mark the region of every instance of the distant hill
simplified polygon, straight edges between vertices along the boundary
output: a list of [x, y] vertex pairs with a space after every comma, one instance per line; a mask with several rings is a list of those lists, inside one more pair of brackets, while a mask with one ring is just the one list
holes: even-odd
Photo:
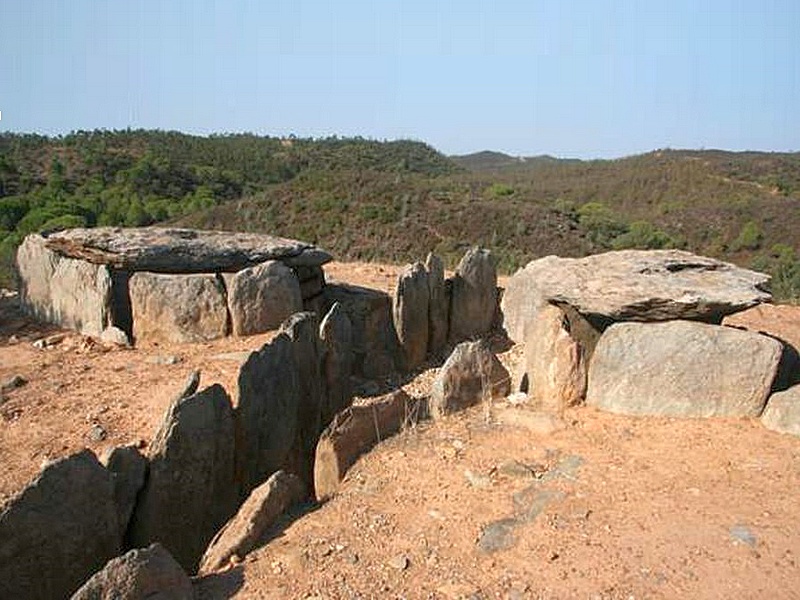
[[29, 135], [0, 134], [0, 285], [10, 285], [13, 251], [26, 233], [45, 229], [102, 224], [139, 225], [161, 222], [198, 227], [267, 232], [316, 242], [340, 257], [402, 262], [421, 259], [432, 249], [442, 254], [452, 268], [468, 246], [478, 244], [491, 248], [507, 273], [544, 254], [575, 256], [618, 248], [683, 248], [772, 272], [775, 276], [774, 290], [781, 299], [798, 299], [800, 290], [800, 154], [679, 150], [662, 150], [615, 160], [570, 160], [544, 156], [520, 158], [490, 151], [448, 158], [424, 143], [409, 141], [382, 142], [355, 138], [287, 139], [240, 134], [203, 137], [160, 131], [93, 131], [55, 138]]

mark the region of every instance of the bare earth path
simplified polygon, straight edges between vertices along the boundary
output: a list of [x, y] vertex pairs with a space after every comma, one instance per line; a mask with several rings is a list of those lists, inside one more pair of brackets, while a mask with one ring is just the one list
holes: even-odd
[[[546, 435], [496, 423], [497, 407], [479, 407], [438, 423], [422, 424], [382, 443], [350, 471], [339, 497], [273, 532], [270, 541], [233, 569], [204, 581], [199, 588], [205, 598], [778, 598], [800, 596], [800, 502], [800, 439], [770, 433], [752, 419], [695, 421], [619, 417], [580, 407], [565, 414], [566, 428]], [[5, 393], [0, 406], [0, 501], [26, 484], [44, 462], [87, 446], [99, 454], [112, 445], [149, 440], [166, 407], [190, 370], [201, 369], [203, 386], [218, 381], [235, 394], [236, 356], [219, 356], [257, 349], [271, 334], [206, 344], [108, 349], [72, 333], [49, 348], [34, 348], [32, 341], [56, 333], [21, 320], [5, 302], [0, 313], [0, 383], [18, 374], [29, 383]], [[335, 278], [391, 291], [397, 266], [332, 264], [327, 272]], [[425, 389], [433, 373], [427, 371], [408, 387], [414, 393]], [[512, 365], [519, 353], [513, 349], [501, 358]]]

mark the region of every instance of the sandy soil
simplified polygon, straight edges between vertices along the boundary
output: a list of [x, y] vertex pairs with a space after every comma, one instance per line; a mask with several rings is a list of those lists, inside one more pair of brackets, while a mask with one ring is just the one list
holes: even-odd
[[[766, 431], [756, 420], [689, 420], [632, 418], [605, 414], [583, 407], [566, 412], [562, 429], [548, 434], [497, 423], [502, 404], [474, 409], [436, 423], [422, 423], [379, 445], [350, 470], [339, 497], [286, 519], [244, 563], [197, 583], [203, 598], [794, 598], [800, 596], [800, 502], [800, 440]], [[201, 369], [203, 385], [220, 381], [233, 395], [239, 362], [227, 355], [259, 348], [271, 334], [195, 345], [145, 346], [134, 349], [107, 348], [85, 337], [32, 325], [13, 312], [13, 299], [5, 298], [0, 306], [0, 383], [18, 374], [28, 383], [5, 393], [0, 408], [0, 501], [26, 484], [46, 461], [88, 446], [100, 455], [108, 447], [133, 441], [146, 445], [171, 399], [192, 369]], [[391, 291], [398, 268], [387, 265], [333, 265], [328, 270], [333, 278]], [[435, 371], [429, 370], [407, 386], [412, 393], [424, 393]], [[64, 339], [42, 350], [32, 342], [55, 335]], [[520, 353], [514, 348], [500, 356], [512, 369]]]

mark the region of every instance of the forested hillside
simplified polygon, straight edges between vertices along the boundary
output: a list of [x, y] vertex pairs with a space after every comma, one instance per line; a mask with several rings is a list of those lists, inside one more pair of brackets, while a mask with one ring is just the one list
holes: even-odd
[[421, 142], [386, 142], [358, 139], [284, 139], [246, 135], [195, 136], [163, 131], [94, 131], [55, 138], [27, 135], [0, 135], [0, 248], [3, 258], [2, 284], [9, 285], [13, 251], [25, 233], [81, 225], [143, 225], [160, 222], [199, 227], [261, 231], [317, 242], [338, 257], [398, 261], [417, 260], [433, 249], [445, 256], [451, 267], [467, 246], [480, 243], [496, 252], [502, 269], [509, 272], [533, 258], [548, 254], [577, 255], [617, 248], [683, 248], [769, 271], [775, 276], [773, 290], [782, 300], [800, 298], [800, 154], [665, 150], [617, 160], [562, 160], [547, 156], [520, 158], [492, 152], [448, 158]]

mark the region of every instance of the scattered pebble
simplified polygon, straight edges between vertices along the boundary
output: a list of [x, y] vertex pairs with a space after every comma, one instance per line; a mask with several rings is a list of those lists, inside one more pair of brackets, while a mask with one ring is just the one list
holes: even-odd
[[410, 565], [410, 561], [408, 557], [404, 554], [400, 554], [393, 557], [389, 562], [389, 566], [399, 571], [403, 571], [407, 569]]
[[729, 533], [732, 540], [736, 543], [743, 543], [751, 547], [755, 547], [757, 543], [757, 537], [747, 526], [739, 524], [730, 528]]
[[483, 489], [491, 487], [492, 483], [491, 478], [487, 476], [477, 474], [467, 468], [464, 472], [464, 477], [472, 487], [479, 488]]
[[23, 386], [29, 382], [25, 378], [19, 375], [15, 375], [3, 382], [0, 386], [0, 392], [8, 392]]
[[179, 357], [174, 355], [167, 355], [163, 356], [157, 355], [158, 356], [153, 356], [147, 359], [148, 363], [152, 364], [168, 366], [179, 364], [183, 360]]
[[107, 437], [107, 433], [105, 429], [99, 424], [94, 424], [90, 430], [88, 436], [91, 441], [96, 442], [100, 442], [104, 441]]

